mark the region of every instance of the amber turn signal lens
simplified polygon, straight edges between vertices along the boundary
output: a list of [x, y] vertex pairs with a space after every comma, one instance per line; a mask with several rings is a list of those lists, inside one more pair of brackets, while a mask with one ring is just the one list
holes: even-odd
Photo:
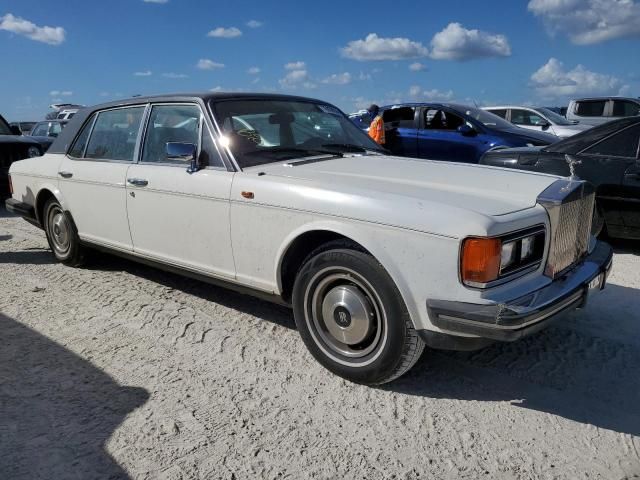
[[500, 271], [501, 255], [501, 240], [493, 238], [466, 238], [463, 243], [461, 259], [461, 275], [464, 283], [487, 283], [497, 279]]

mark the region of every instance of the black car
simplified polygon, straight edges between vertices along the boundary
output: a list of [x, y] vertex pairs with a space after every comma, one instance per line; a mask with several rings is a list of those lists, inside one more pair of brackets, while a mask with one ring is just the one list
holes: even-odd
[[40, 143], [40, 144], [45, 152], [62, 131], [68, 122], [67, 120], [48, 120], [36, 123], [29, 134], [32, 138]]
[[39, 143], [33, 139], [27, 136], [22, 136], [18, 126], [11, 127], [0, 114], [0, 199], [9, 195], [8, 174], [9, 166], [15, 161], [23, 159], [42, 155], [43, 150]]
[[28, 135], [34, 126], [37, 122], [26, 121], [23, 121], [19, 122], [11, 122], [10, 125], [13, 129], [13, 127], [17, 127], [20, 131], [22, 135]]
[[480, 159], [482, 164], [520, 169], [566, 176], [573, 174], [596, 185], [596, 213], [594, 217], [594, 234], [605, 230], [612, 237], [640, 239], [640, 117], [630, 117], [607, 123], [583, 132], [544, 148], [513, 148], [489, 151]]

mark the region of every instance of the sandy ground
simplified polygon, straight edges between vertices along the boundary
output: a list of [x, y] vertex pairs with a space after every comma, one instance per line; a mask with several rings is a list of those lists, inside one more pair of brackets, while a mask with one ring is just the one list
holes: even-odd
[[85, 269], [73, 269], [54, 263], [41, 231], [0, 211], [0, 347], [0, 479], [116, 479], [266, 478], [373, 479], [383, 478], [598, 479], [640, 478], [640, 245], [618, 244], [609, 287], [583, 312], [571, 315], [561, 324], [518, 343], [497, 345], [476, 353], [427, 352], [408, 375], [381, 389], [347, 383], [323, 370], [306, 351], [297, 334], [289, 310], [107, 255], [97, 255]]

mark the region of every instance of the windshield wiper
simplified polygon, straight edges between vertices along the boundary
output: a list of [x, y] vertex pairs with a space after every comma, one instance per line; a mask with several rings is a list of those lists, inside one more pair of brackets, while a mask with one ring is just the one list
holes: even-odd
[[343, 150], [347, 152], [365, 153], [371, 151], [378, 153], [387, 153], [381, 149], [372, 149], [353, 144], [343, 143], [334, 143], [332, 144], [323, 144], [322, 147], [325, 148], [334, 148]]
[[242, 153], [244, 155], [252, 155], [270, 153], [274, 153], [293, 154], [297, 156], [330, 155], [336, 157], [343, 157], [343, 153], [329, 150], [317, 149], [307, 149], [288, 147], [268, 147], [264, 149], [260, 149]]

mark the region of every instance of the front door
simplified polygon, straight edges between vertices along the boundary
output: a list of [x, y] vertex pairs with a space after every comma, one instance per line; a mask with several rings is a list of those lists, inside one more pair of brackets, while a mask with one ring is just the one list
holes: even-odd
[[59, 179], [59, 188], [63, 196], [66, 209], [71, 213], [81, 239], [87, 241], [125, 250], [132, 250], [132, 244], [127, 217], [125, 183], [127, 171], [133, 163], [136, 154], [141, 125], [145, 106], [133, 106], [102, 111], [95, 114], [87, 121], [69, 152], [60, 165], [58, 173]]
[[465, 135], [458, 131], [458, 127], [466, 124], [465, 120], [458, 115], [448, 110], [433, 108], [426, 108], [423, 112], [422, 128], [418, 132], [418, 154], [420, 158], [470, 163], [477, 163], [484, 140], [481, 134]]
[[[227, 170], [217, 150], [200, 108], [197, 104], [163, 104], [152, 106], [148, 121], [139, 163], [131, 166], [127, 174], [126, 195], [130, 229], [135, 253], [203, 273], [233, 278], [235, 270], [231, 247], [229, 221], [229, 196], [234, 173]], [[183, 161], [167, 158], [166, 145], [170, 141], [196, 144], [199, 158], [204, 168], [194, 173], [187, 173], [188, 164]]]

